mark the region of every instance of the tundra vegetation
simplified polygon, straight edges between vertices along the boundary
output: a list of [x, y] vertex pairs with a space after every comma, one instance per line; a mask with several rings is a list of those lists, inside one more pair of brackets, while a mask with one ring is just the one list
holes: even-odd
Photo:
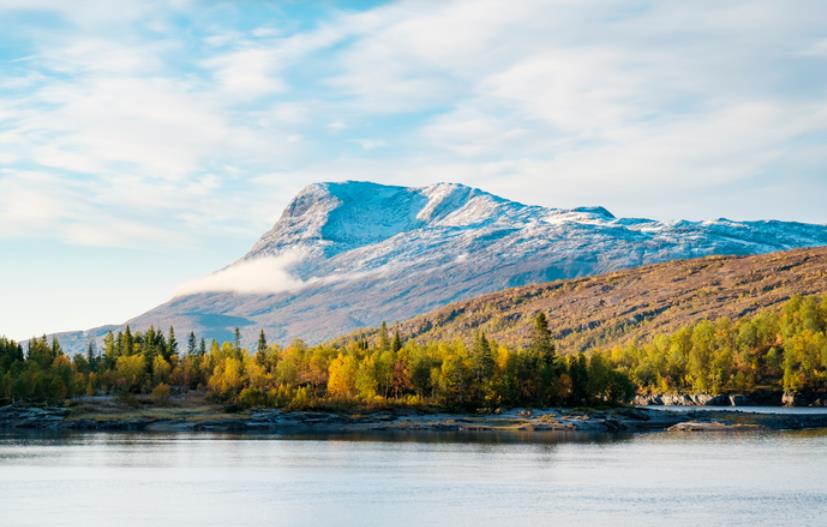
[[748, 318], [705, 320], [682, 327], [673, 333], [654, 335], [646, 342], [559, 356], [545, 313], [540, 312], [533, 318], [530, 343], [519, 348], [495, 342], [479, 331], [465, 339], [423, 341], [403, 339], [384, 324], [371, 338], [359, 337], [311, 346], [297, 339], [285, 347], [268, 343], [262, 330], [254, 351], [242, 348], [238, 329], [232, 342], [209, 342], [190, 333], [181, 347], [172, 327], [166, 333], [151, 327], [144, 332], [125, 331], [105, 335], [100, 353], [92, 342], [85, 354], [65, 355], [57, 339], [33, 338], [24, 346], [0, 336], [0, 398], [5, 402], [60, 402], [81, 395], [117, 394], [127, 399], [143, 393], [161, 405], [173, 395], [191, 391], [204, 392], [209, 398], [237, 407], [323, 408], [357, 406], [378, 407], [397, 406], [460, 409], [490, 409], [506, 406], [597, 405], [625, 403], [638, 391], [721, 393], [731, 391], [746, 393], [764, 388], [788, 391], [823, 390], [827, 385], [827, 297], [794, 297], [779, 310], [765, 309]]

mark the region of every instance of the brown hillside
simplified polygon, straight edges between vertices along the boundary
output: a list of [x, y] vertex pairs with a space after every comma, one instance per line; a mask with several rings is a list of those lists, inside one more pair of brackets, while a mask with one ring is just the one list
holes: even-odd
[[717, 256], [659, 264], [597, 276], [514, 288], [456, 303], [400, 323], [396, 326], [403, 337], [421, 339], [466, 338], [479, 328], [498, 341], [514, 344], [525, 343], [530, 327], [530, 319], [539, 310], [546, 312], [563, 353], [644, 338], [656, 332], [670, 331], [681, 325], [701, 319], [723, 316], [738, 318], [762, 308], [777, 305], [795, 294], [827, 293], [827, 247], [743, 257]]

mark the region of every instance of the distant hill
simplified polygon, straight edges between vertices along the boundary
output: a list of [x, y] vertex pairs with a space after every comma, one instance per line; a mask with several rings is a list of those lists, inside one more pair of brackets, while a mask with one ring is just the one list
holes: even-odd
[[[526, 205], [459, 184], [443, 183], [420, 188], [399, 187], [352, 181], [340, 183], [321, 183], [308, 186], [293, 199], [274, 226], [237, 262], [181, 289], [173, 299], [126, 322], [136, 329], [174, 326], [181, 336], [192, 330], [208, 339], [229, 340], [238, 326], [245, 345], [254, 345], [260, 328], [265, 330], [271, 341], [284, 343], [297, 337], [315, 343], [385, 320], [403, 320], [459, 300], [515, 286], [593, 275], [660, 262], [722, 254], [759, 254], [788, 249], [827, 245], [827, 226], [792, 222], [715, 220], [666, 222], [639, 218], [618, 218], [600, 206], [563, 209]], [[84, 349], [90, 339], [100, 339], [109, 326], [58, 335], [65, 348]]]
[[455, 303], [395, 325], [403, 337], [421, 339], [468, 338], [478, 329], [499, 341], [514, 344], [524, 343], [529, 335], [531, 319], [538, 310], [546, 313], [562, 353], [583, 350], [599, 345], [609, 345], [646, 337], [656, 332], [663, 332], [700, 319], [727, 316], [737, 318], [748, 315], [761, 308], [778, 305], [794, 294], [827, 293], [827, 247], [742, 257], [716, 256], [658, 264], [596, 276], [514, 288]]

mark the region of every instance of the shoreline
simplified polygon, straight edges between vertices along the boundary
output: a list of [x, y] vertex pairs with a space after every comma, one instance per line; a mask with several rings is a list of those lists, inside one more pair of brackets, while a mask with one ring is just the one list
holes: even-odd
[[496, 413], [428, 412], [404, 409], [367, 411], [287, 411], [279, 409], [255, 409], [233, 413], [214, 405], [150, 405], [142, 408], [124, 407], [107, 400], [108, 404], [40, 407], [14, 405], [0, 406], [0, 431], [48, 431], [219, 432], [280, 434], [397, 433], [428, 432], [489, 432], [512, 433], [560, 432], [614, 433], [673, 432], [708, 432], [793, 430], [827, 428], [827, 413], [802, 414], [754, 412], [722, 408], [714, 409], [674, 411], [639, 407], [597, 408], [552, 408], [538, 409], [516, 408]]

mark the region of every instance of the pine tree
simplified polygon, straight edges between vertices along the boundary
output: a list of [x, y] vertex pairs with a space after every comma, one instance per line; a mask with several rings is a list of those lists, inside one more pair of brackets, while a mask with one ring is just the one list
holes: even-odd
[[549, 328], [547, 318], [543, 312], [538, 312], [535, 318], [534, 330], [531, 342], [530, 349], [538, 354], [545, 366], [552, 366], [556, 360], [555, 353], [555, 348]]
[[105, 336], [103, 340], [103, 361], [106, 369], [111, 369], [114, 367], [117, 357], [117, 351], [115, 342], [115, 338], [111, 329]]
[[130, 327], [127, 324], [125, 331], [123, 335], [122, 354], [125, 355], [132, 355], [134, 342]]
[[177, 355], [178, 351], [178, 345], [177, 341], [175, 337], [174, 330], [173, 326], [170, 326], [169, 329], [168, 337], [165, 348], [164, 358], [169, 362], [172, 358], [172, 357]]
[[87, 350], [87, 361], [89, 364], [90, 370], [94, 372], [98, 371], [98, 359], [96, 349], [96, 345], [94, 339], [89, 342]]
[[52, 358], [55, 358], [63, 354], [63, 352], [60, 344], [57, 338], [53, 336], [51, 348]]
[[187, 355], [192, 356], [196, 353], [196, 338], [195, 333], [191, 331], [188, 337]]
[[202, 337], [200, 340], [198, 351], [199, 356], [202, 357], [206, 354], [206, 346], [205, 339]]
[[241, 348], [241, 340], [240, 329], [236, 326], [234, 333], [234, 348], [236, 352], [240, 352]]
[[257, 350], [255, 356], [256, 361], [260, 366], [265, 366], [267, 359], [267, 343], [265, 334], [262, 328], [259, 335], [257, 346]]
[[397, 327], [395, 330], [393, 339], [391, 343], [391, 349], [394, 353], [398, 351], [402, 348], [402, 344], [400, 334]]
[[473, 390], [475, 402], [478, 404], [483, 402], [488, 394], [495, 367], [495, 361], [490, 343], [483, 332], [479, 331], [475, 334], [473, 345], [471, 352], [471, 378], [473, 383], [471, 389]]

